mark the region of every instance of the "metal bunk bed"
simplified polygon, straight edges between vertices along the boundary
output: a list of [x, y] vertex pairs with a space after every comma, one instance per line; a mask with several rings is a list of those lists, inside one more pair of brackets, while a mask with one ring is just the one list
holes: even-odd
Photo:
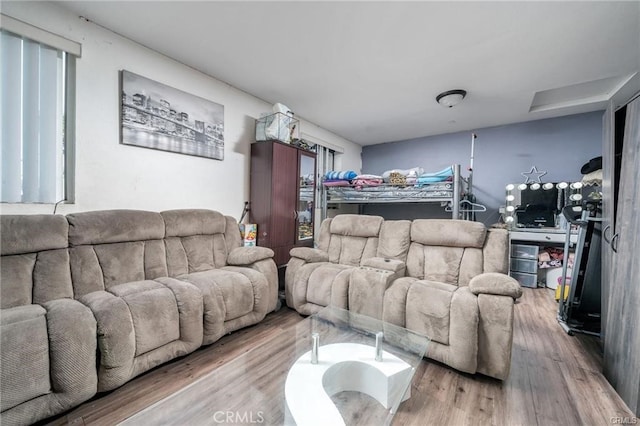
[[327, 207], [345, 204], [359, 205], [361, 211], [364, 204], [384, 203], [440, 203], [446, 212], [451, 212], [452, 219], [476, 220], [475, 212], [483, 212], [487, 210], [484, 205], [476, 203], [476, 199], [473, 193], [473, 175], [475, 143], [477, 137], [476, 133], [471, 133], [471, 155], [468, 170], [469, 174], [468, 178], [461, 177], [461, 166], [457, 164], [452, 165], [453, 177], [452, 181], [436, 182], [430, 184], [401, 186], [389, 184], [381, 184], [371, 187], [362, 186], [358, 187], [354, 185], [328, 188], [318, 181], [322, 206], [322, 219], [327, 218]]
[[440, 203], [446, 210], [451, 212], [454, 219], [460, 218], [460, 204], [468, 192], [467, 188], [467, 180], [461, 176], [459, 164], [452, 165], [453, 173], [453, 181], [438, 182], [419, 186], [411, 185], [402, 186], [387, 184], [382, 184], [370, 187], [364, 186], [357, 188], [353, 185], [338, 187], [329, 187], [321, 186], [322, 208], [322, 219], [327, 217], [327, 206], [334, 206], [344, 204], [361, 205], [379, 203]]

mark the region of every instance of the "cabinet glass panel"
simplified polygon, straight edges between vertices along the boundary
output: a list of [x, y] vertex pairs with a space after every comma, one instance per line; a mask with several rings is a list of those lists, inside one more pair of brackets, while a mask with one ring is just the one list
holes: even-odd
[[300, 171], [299, 182], [297, 220], [297, 235], [298, 241], [313, 240], [314, 201], [315, 191], [315, 157], [310, 156], [300, 152]]

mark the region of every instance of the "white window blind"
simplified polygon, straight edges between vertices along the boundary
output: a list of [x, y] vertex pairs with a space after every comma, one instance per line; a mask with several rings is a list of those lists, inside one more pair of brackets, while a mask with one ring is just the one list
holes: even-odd
[[1, 89], [1, 151], [0, 163], [2, 179], [0, 197], [2, 202], [19, 203], [54, 203], [65, 199], [66, 152], [65, 136], [67, 79], [68, 53], [3, 30], [0, 34]]

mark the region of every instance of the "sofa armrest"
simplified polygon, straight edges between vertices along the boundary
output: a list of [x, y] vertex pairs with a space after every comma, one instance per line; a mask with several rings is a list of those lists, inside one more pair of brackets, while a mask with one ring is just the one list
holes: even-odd
[[274, 254], [273, 250], [263, 247], [254, 246], [252, 247], [235, 247], [229, 254], [227, 260], [227, 265], [238, 266], [244, 266], [252, 264], [265, 259], [273, 258]]
[[92, 397], [97, 391], [96, 353], [97, 345], [96, 337], [97, 333], [96, 321], [90, 309], [76, 300], [68, 299], [58, 299], [43, 303], [43, 307], [47, 309], [47, 326], [49, 334], [49, 351], [51, 379], [55, 389], [59, 392], [64, 392], [68, 394], [64, 399], [84, 401]]
[[398, 260], [378, 257], [369, 258], [363, 259], [360, 266], [365, 267], [388, 271], [395, 273], [400, 276], [403, 276], [406, 266], [405, 262]]
[[501, 273], [490, 272], [478, 275], [471, 279], [469, 283], [469, 288], [473, 294], [488, 294], [508, 296], [516, 299], [522, 296], [522, 290], [518, 282], [513, 278]]
[[308, 263], [327, 262], [329, 261], [328, 253], [318, 249], [307, 247], [297, 247], [290, 250], [291, 257], [302, 259]]
[[92, 311], [97, 323], [98, 348], [100, 355], [98, 378], [98, 391], [100, 392], [113, 389], [123, 384], [130, 379], [134, 368], [133, 363], [136, 345], [133, 323], [129, 309], [125, 301], [106, 291], [97, 291], [81, 296], [78, 300]]

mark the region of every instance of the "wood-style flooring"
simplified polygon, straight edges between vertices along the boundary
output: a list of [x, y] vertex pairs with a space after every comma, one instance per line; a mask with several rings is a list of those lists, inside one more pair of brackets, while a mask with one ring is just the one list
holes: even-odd
[[[568, 336], [556, 322], [556, 303], [549, 289], [524, 289], [524, 294], [515, 306], [515, 318], [511, 373], [507, 380], [503, 382], [480, 375], [464, 374], [431, 360], [423, 360], [414, 378], [411, 398], [403, 403], [393, 421], [394, 425], [607, 425], [633, 420], [634, 416], [602, 375], [602, 349], [597, 338], [583, 335]], [[260, 324], [228, 335], [212, 345], [204, 347], [189, 355], [159, 367], [131, 381], [112, 392], [100, 395], [50, 422], [54, 425], [113, 425], [232, 360], [239, 355], [286, 332], [304, 318], [286, 307], [271, 314]]]

